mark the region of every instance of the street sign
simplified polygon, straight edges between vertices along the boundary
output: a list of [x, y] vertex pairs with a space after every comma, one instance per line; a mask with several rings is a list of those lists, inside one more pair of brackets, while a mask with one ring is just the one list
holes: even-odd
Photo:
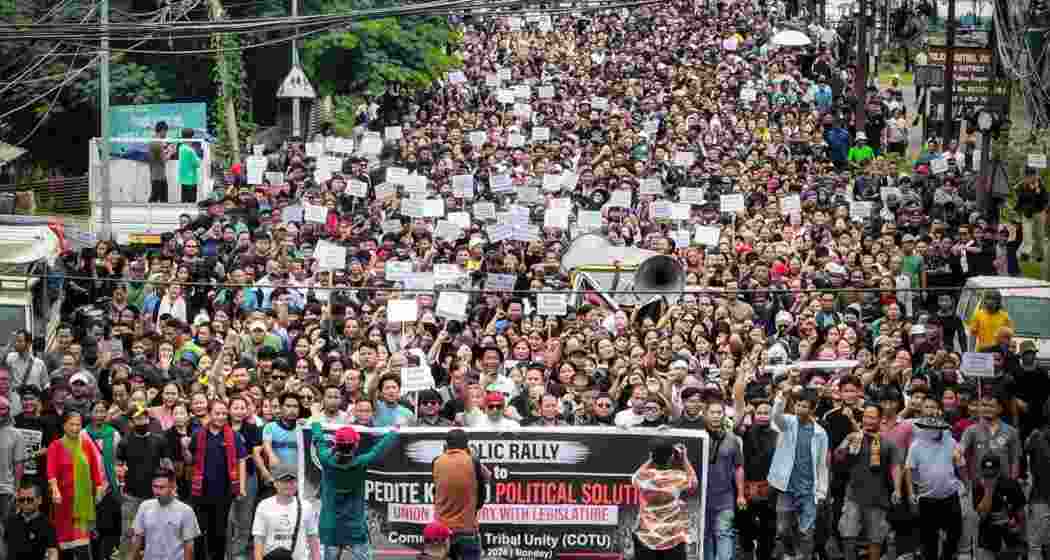
[[914, 68], [914, 85], [918, 87], [943, 87], [944, 83], [944, 67], [936, 65], [916, 65]]
[[[1004, 110], [1009, 105], [1005, 88], [996, 78], [994, 70], [994, 57], [992, 49], [980, 47], [963, 47], [955, 46], [953, 50], [953, 79], [954, 91], [952, 101], [954, 108], [970, 108], [985, 107], [991, 110], [1000, 109]], [[928, 50], [928, 60], [931, 66], [940, 70], [940, 81], [930, 87], [944, 87], [944, 67], [946, 63], [948, 50], [945, 46], [931, 46]], [[932, 92], [931, 99], [933, 104], [945, 104], [946, 94], [942, 90]], [[918, 86], [919, 75], [917, 71], [915, 78]], [[926, 70], [931, 73], [936, 71]]]
[[315, 91], [302, 69], [298, 66], [293, 66], [282, 82], [277, 93], [277, 98], [287, 98], [314, 99], [316, 95]]

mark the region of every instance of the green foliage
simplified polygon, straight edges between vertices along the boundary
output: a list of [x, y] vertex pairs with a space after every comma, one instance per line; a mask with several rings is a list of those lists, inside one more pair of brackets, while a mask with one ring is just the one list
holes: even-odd
[[216, 34], [212, 41], [213, 47], [222, 50], [216, 53], [212, 73], [217, 96], [210, 112], [212, 116], [212, 128], [218, 140], [215, 160], [230, 163], [241, 155], [235, 152], [226, 125], [226, 107], [228, 98], [232, 98], [237, 114], [238, 136], [239, 145], [243, 148], [250, 145], [257, 128], [252, 117], [250, 92], [243, 87], [246, 80], [246, 74], [243, 62], [243, 51], [239, 50], [240, 38], [230, 34]]
[[458, 43], [459, 37], [444, 19], [435, 17], [407, 17], [403, 18], [387, 18], [362, 22], [354, 25], [347, 31], [331, 32], [305, 42], [302, 53], [305, 68], [321, 95], [360, 94], [379, 95], [391, 86], [409, 90], [424, 88], [461, 64], [458, 56], [449, 54], [449, 45]]
[[333, 133], [338, 136], [347, 137], [352, 136], [354, 127], [356, 122], [357, 110], [361, 105], [365, 103], [364, 99], [357, 97], [338, 95], [333, 97], [332, 123], [333, 127]]
[[[170, 96], [162, 86], [155, 72], [146, 66], [132, 62], [117, 62], [110, 65], [110, 101], [112, 105], [157, 103], [168, 100]], [[70, 95], [63, 101], [67, 108], [73, 108], [78, 105], [97, 106], [98, 86], [98, 68], [92, 68], [82, 74], [69, 85]]]

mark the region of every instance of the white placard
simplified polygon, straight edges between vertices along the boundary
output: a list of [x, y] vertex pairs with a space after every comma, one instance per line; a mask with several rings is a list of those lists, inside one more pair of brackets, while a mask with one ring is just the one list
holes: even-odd
[[485, 281], [485, 290], [490, 291], [513, 291], [517, 278], [514, 274], [487, 273]]
[[386, 126], [384, 133], [384, 138], [388, 141], [399, 140], [403, 138], [402, 131], [402, 126]]
[[557, 209], [548, 209], [544, 214], [544, 227], [564, 230], [568, 230], [569, 214], [569, 210], [564, 208], [559, 208]]
[[592, 109], [602, 110], [603, 111], [608, 109], [608, 99], [604, 97], [599, 97], [595, 96], [591, 98], [591, 105]]
[[318, 260], [318, 265], [321, 270], [346, 270], [347, 248], [323, 240], [319, 241], [314, 251], [314, 257]]
[[367, 155], [378, 155], [382, 150], [382, 140], [374, 137], [363, 138], [359, 147], [362, 154]]
[[496, 243], [510, 239], [513, 237], [514, 229], [512, 225], [508, 224], [494, 224], [486, 226], [486, 232], [491, 243]]
[[306, 143], [305, 148], [306, 156], [315, 158], [321, 156], [324, 152], [324, 148], [322, 144], [318, 142], [309, 142], [311, 143]]
[[548, 99], [553, 98], [555, 94], [555, 90], [553, 86], [540, 86], [538, 89], [538, 97], [542, 99]]
[[524, 135], [517, 133], [512, 133], [507, 136], [507, 146], [513, 148], [520, 147], [524, 146], [525, 140]]
[[457, 175], [452, 177], [452, 185], [455, 193], [464, 193], [467, 191], [473, 192], [474, 184], [474, 177], [471, 175]]
[[389, 183], [382, 183], [375, 187], [375, 194], [377, 199], [382, 200], [388, 198], [395, 197], [397, 194], [397, 186]]
[[672, 203], [671, 218], [672, 220], [681, 221], [688, 221], [691, 217], [691, 205], [686, 203]]
[[660, 177], [649, 177], [641, 180], [640, 189], [640, 194], [645, 195], [660, 195], [664, 193], [664, 191]]
[[469, 213], [460, 211], [461, 212], [449, 212], [447, 216], [448, 221], [456, 225], [465, 230], [471, 228], [471, 219]]
[[1028, 154], [1027, 159], [1027, 163], [1028, 167], [1039, 169], [1043, 169], [1047, 168], [1047, 156], [1044, 154]]
[[392, 219], [390, 220], [386, 220], [382, 222], [381, 227], [383, 233], [400, 233], [403, 227], [401, 221], [398, 219]]
[[586, 231], [596, 230], [602, 228], [602, 216], [600, 211], [579, 210], [577, 220], [578, 227]]
[[349, 181], [345, 190], [346, 194], [351, 195], [349, 196], [360, 198], [367, 198], [368, 188], [367, 183], [353, 180]]
[[532, 131], [532, 140], [535, 142], [544, 142], [549, 141], [550, 137], [550, 131], [549, 127], [534, 127]]
[[285, 183], [285, 177], [284, 173], [278, 172], [265, 172], [264, 175], [265, 181], [271, 185], [281, 185]]
[[757, 90], [750, 88], [743, 88], [740, 92], [740, 97], [741, 101], [748, 102], [754, 102], [757, 98]]
[[467, 317], [466, 311], [469, 300], [469, 294], [458, 292], [442, 292], [438, 298], [435, 311], [438, 316], [448, 319], [461, 321], [465, 321]]
[[557, 191], [562, 189], [562, 176], [555, 174], [544, 174], [542, 181], [542, 186], [544, 191]]
[[517, 85], [513, 87], [514, 95], [516, 99], [529, 99], [531, 96], [531, 88], [527, 85]]
[[454, 224], [447, 220], [440, 220], [435, 227], [434, 236], [438, 238], [453, 241], [459, 238], [463, 230], [456, 224]]
[[501, 81], [498, 74], [486, 74], [485, 79], [485, 85], [488, 87], [500, 87]]
[[711, 247], [717, 246], [720, 238], [721, 228], [716, 226], [697, 226], [694, 235], [694, 240], [696, 244]]
[[524, 204], [534, 204], [538, 203], [540, 199], [539, 190], [537, 187], [521, 187], [517, 189], [517, 202]]
[[409, 198], [407, 199], [402, 199], [400, 205], [400, 211], [402, 215], [412, 218], [424, 218], [424, 200], [415, 198]]
[[930, 171], [934, 174], [941, 174], [947, 172], [949, 167], [947, 159], [940, 157], [930, 161]]
[[873, 207], [873, 203], [869, 201], [859, 201], [853, 200], [850, 205], [850, 220], [863, 221], [871, 217]]
[[328, 210], [325, 206], [315, 205], [304, 203], [303, 207], [304, 209], [304, 219], [306, 222], [321, 223], [326, 223], [327, 220]]
[[386, 182], [395, 185], [404, 185], [408, 177], [407, 169], [398, 167], [388, 167], [386, 174]]
[[491, 202], [478, 202], [473, 205], [473, 211], [475, 219], [480, 220], [492, 220], [496, 219], [496, 211], [495, 204]]
[[434, 289], [434, 277], [432, 273], [413, 273], [405, 276], [402, 282], [403, 286], [407, 290], [430, 291]]
[[679, 189], [679, 202], [683, 203], [700, 205], [704, 203], [703, 194], [703, 190], [700, 188], [690, 188], [688, 187]]
[[537, 300], [537, 314], [545, 316], [563, 316], [567, 314], [567, 298], [566, 294], [558, 293], [548, 293], [540, 292], [536, 294]]
[[631, 208], [632, 204], [632, 193], [628, 190], [616, 190], [611, 193], [610, 201], [606, 204], [611, 207]]
[[410, 261], [387, 261], [385, 264], [385, 279], [389, 281], [398, 281], [402, 280], [413, 273], [413, 263]]
[[484, 131], [471, 131], [468, 136], [470, 144], [476, 147], [482, 146], [487, 142], [488, 134]]
[[404, 192], [412, 194], [425, 194], [427, 191], [427, 186], [428, 180], [426, 176], [422, 175], [410, 175], [405, 178], [404, 185]]
[[437, 218], [444, 217], [446, 209], [445, 208], [445, 200], [442, 198], [431, 198], [423, 201], [424, 217], [431, 218]]
[[532, 113], [532, 109], [530, 104], [526, 103], [515, 103], [514, 105], [513, 114], [519, 117], [526, 118], [530, 117]]
[[401, 367], [401, 395], [407, 395], [411, 393], [433, 388], [435, 384], [434, 380], [428, 368], [421, 366]]
[[787, 215], [794, 213], [801, 213], [801, 205], [800, 196], [797, 194], [790, 194], [781, 199], [781, 210], [782, 214]]
[[393, 299], [388, 301], [386, 306], [387, 314], [387, 322], [394, 323], [415, 322], [418, 317], [418, 304], [415, 298], [410, 299]]
[[504, 104], [508, 104], [513, 103], [515, 98], [513, 90], [509, 89], [501, 89], [497, 91], [496, 96], [497, 102]]
[[511, 68], [500, 68], [497, 72], [498, 78], [502, 81], [508, 82], [512, 80], [512, 72]]
[[457, 84], [466, 83], [467, 79], [463, 71], [453, 71], [448, 74], [448, 81], [452, 84]]
[[253, 145], [253, 155], [256, 156], [262, 156], [264, 155], [264, 151], [265, 145], [261, 144], [255, 144], [257, 145]]
[[996, 374], [995, 369], [994, 354], [990, 353], [964, 352], [962, 358], [960, 370], [967, 376], [984, 378], [995, 377]]
[[435, 284], [454, 284], [460, 280], [463, 275], [463, 271], [458, 265], [445, 263], [434, 264], [434, 274]]
[[651, 220], [668, 220], [672, 219], [672, 203], [664, 200], [653, 201], [650, 207]]
[[691, 236], [689, 230], [676, 230], [671, 233], [671, 237], [675, 244], [676, 249], [688, 248], [691, 244]]
[[686, 167], [690, 167], [694, 164], [696, 157], [694, 153], [690, 151], [680, 151], [675, 153], [674, 159], [673, 161], [675, 165]]
[[975, 150], [972, 152], [971, 163], [971, 170], [975, 172], [980, 171], [981, 161], [982, 154], [980, 150]]
[[500, 193], [513, 191], [513, 186], [511, 178], [509, 175], [492, 175], [489, 180], [491, 193]]
[[267, 158], [260, 156], [254, 156], [246, 158], [246, 180], [249, 185], [259, 185], [263, 184], [264, 174], [268, 163]]
[[728, 194], [720, 196], [720, 211], [726, 213], [735, 213], [739, 211], [744, 210], [746, 206], [743, 194], [736, 193], [734, 194]]

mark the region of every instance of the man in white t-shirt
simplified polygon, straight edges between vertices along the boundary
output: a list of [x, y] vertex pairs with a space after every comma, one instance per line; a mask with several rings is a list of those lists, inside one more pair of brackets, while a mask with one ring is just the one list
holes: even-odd
[[[257, 508], [252, 530], [255, 542], [254, 553], [254, 560], [262, 560], [269, 554], [277, 549], [292, 550], [291, 560], [320, 560], [320, 548], [318, 520], [314, 507], [307, 501], [303, 501], [296, 498], [298, 492], [296, 466], [281, 463], [273, 468], [273, 473], [277, 494], [260, 502]], [[296, 541], [293, 549], [291, 544], [294, 537]], [[294, 536], [298, 524], [298, 533]]]
[[142, 502], [135, 515], [132, 527], [132, 538], [127, 558], [132, 559], [139, 559], [139, 550], [143, 551], [142, 560], [194, 560], [194, 540], [201, 535], [196, 516], [192, 508], [175, 497], [176, 484], [173, 470], [162, 467], [153, 478], [152, 487], [155, 498]]
[[497, 430], [507, 430], [519, 428], [519, 423], [511, 418], [506, 417], [507, 408], [506, 405], [506, 400], [503, 394], [498, 392], [489, 392], [484, 399], [484, 415], [471, 416], [465, 419], [465, 424], [469, 427], [480, 429]]
[[614, 418], [614, 423], [617, 427], [626, 428], [632, 427], [637, 425], [644, 421], [645, 417], [643, 412], [648, 393], [646, 386], [642, 384], [638, 384], [631, 388], [632, 394], [629, 402], [630, 408], [617, 412]]

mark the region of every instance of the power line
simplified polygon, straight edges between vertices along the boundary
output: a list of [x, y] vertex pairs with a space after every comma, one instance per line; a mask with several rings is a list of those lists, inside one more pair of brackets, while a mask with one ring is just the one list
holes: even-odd
[[[109, 283], [140, 283], [147, 286], [169, 286], [246, 289], [282, 289], [329, 291], [349, 291], [369, 293], [402, 293], [451, 292], [483, 295], [494, 294], [527, 295], [536, 293], [553, 294], [569, 294], [595, 292], [611, 295], [713, 295], [733, 293], [746, 294], [784, 295], [799, 294], [834, 294], [838, 295], [891, 292], [895, 293], [950, 292], [986, 291], [990, 288], [960, 286], [955, 287], [913, 288], [801, 288], [797, 289], [755, 288], [741, 288], [727, 291], [719, 287], [686, 287], [680, 290], [602, 290], [582, 289], [532, 290], [502, 291], [482, 288], [436, 287], [430, 289], [395, 287], [361, 287], [312, 285], [292, 285], [280, 284], [270, 285], [202, 282], [198, 281], [158, 280], [119, 278], [104, 278], [82, 275], [70, 275], [55, 271], [48, 273], [5, 273], [1, 275], [6, 279], [39, 279]], [[996, 286], [994, 290], [1030, 290], [1034, 287], [1030, 285]]]

